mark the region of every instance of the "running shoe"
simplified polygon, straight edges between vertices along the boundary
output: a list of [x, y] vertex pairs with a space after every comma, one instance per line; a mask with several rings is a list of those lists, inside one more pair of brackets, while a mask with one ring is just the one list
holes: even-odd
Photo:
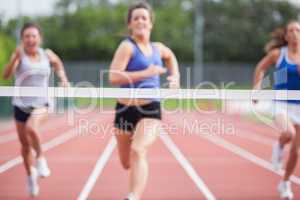
[[37, 159], [36, 167], [38, 171], [39, 176], [44, 178], [50, 176], [51, 172], [49, 168], [46, 160], [45, 157], [41, 157]]
[[289, 181], [281, 181], [278, 186], [278, 191], [280, 195], [280, 198], [285, 199], [292, 200], [293, 198], [293, 193], [291, 187], [291, 185]]
[[38, 177], [38, 173], [36, 168], [35, 167], [31, 167], [31, 174], [32, 175], [28, 176], [28, 191], [31, 196], [34, 197], [38, 196], [39, 192]]

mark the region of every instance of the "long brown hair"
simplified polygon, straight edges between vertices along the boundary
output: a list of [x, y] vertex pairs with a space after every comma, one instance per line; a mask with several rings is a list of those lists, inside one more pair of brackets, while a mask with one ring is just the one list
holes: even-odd
[[274, 49], [279, 48], [288, 44], [288, 41], [286, 40], [287, 28], [291, 23], [299, 23], [299, 22], [295, 20], [291, 20], [283, 27], [278, 28], [271, 32], [271, 40], [265, 45], [264, 49], [267, 53]]

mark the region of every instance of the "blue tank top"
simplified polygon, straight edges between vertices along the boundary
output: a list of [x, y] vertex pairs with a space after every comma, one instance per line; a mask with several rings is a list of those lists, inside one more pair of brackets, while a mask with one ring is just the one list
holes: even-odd
[[[299, 73], [297, 64], [294, 63], [289, 60], [288, 55], [288, 48], [285, 46], [280, 49], [280, 56], [276, 64], [276, 70], [274, 73], [274, 84], [273, 88], [277, 90], [300, 90], [300, 73]], [[284, 101], [284, 102], [300, 104], [300, 100], [286, 100], [288, 101]]]
[[[149, 56], [144, 55], [140, 48], [138, 46], [136, 42], [131, 38], [127, 38], [127, 42], [128, 41], [132, 44], [133, 48], [133, 54], [128, 63], [127, 68], [126, 66], [126, 71], [130, 72], [144, 70], [148, 68], [151, 64], [163, 67], [163, 62], [160, 55], [159, 50], [151, 43], [152, 50], [152, 54]], [[133, 83], [131, 84], [126, 84], [120, 86], [123, 88], [159, 88], [160, 86], [160, 77], [161, 76], [157, 75]]]

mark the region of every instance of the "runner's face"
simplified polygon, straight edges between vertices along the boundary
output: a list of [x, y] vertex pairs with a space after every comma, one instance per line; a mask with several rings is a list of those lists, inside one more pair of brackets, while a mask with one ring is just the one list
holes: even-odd
[[152, 23], [149, 11], [143, 8], [140, 8], [133, 10], [131, 18], [129, 23], [128, 26], [131, 31], [131, 34], [134, 36], [146, 36], [150, 35], [152, 28]]
[[25, 50], [30, 53], [35, 53], [38, 49], [41, 43], [41, 36], [38, 29], [34, 27], [30, 27], [26, 29], [25, 29], [22, 35], [22, 43], [24, 47]]
[[289, 42], [296, 43], [294, 42], [300, 43], [300, 23], [294, 22], [290, 23], [287, 27], [286, 38], [289, 43], [291, 43]]

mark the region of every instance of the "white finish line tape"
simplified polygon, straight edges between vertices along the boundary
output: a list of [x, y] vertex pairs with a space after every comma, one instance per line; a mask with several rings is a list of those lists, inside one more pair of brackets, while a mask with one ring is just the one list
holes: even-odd
[[70, 87], [66, 88], [62, 87], [50, 87], [46, 88], [38, 87], [18, 87], [0, 86], [0, 97], [8, 96], [39, 97], [43, 96], [50, 97], [74, 97], [97, 98], [151, 98], [174, 99], [220, 99], [243, 100], [249, 100], [253, 99], [264, 100], [300, 100], [300, 90], [240, 90], [218, 89], [147, 89], [143, 88], [139, 89], [119, 88], [109, 88], [75, 87]]

